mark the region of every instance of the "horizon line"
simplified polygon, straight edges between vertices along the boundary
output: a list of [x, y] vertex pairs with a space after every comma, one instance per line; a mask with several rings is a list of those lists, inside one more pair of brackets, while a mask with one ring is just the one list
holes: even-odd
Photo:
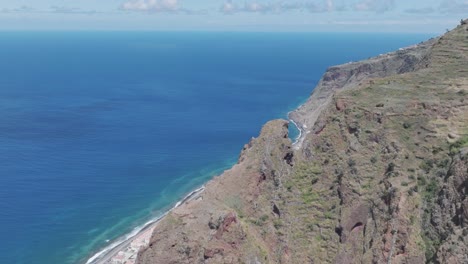
[[230, 33], [289, 33], [293, 34], [298, 33], [320, 33], [359, 34], [419, 34], [423, 35], [432, 34], [436, 34], [440, 35], [445, 33], [448, 29], [444, 31], [405, 31], [388, 30], [384, 31], [362, 30], [351, 31], [349, 30], [345, 31], [329, 30], [253, 30], [231, 29], [227, 30], [211, 29], [0, 29], [0, 33], [24, 32], [37, 33], [41, 32], [46, 33], [58, 32], [63, 33], [87, 32], [91, 33], [93, 32], [138, 33], [150, 32], [159, 33]]

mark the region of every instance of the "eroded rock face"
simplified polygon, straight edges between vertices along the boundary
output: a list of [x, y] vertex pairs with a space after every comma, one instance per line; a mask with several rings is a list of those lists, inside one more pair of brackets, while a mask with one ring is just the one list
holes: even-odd
[[287, 122], [283, 120], [271, 121], [264, 126], [261, 133], [242, 149], [238, 164], [207, 184], [201, 199], [195, 199], [177, 208], [161, 221], [155, 230], [149, 246], [140, 251], [137, 264], [166, 263], [418, 263], [468, 263], [468, 156], [468, 111], [468, 58], [466, 42], [468, 35], [468, 24], [464, 24], [440, 38], [421, 45], [368, 60], [330, 68], [307, 103], [291, 115], [305, 129], [300, 143], [294, 149], [287, 135]]
[[221, 225], [217, 228], [217, 231], [214, 237], [219, 240], [220, 239], [222, 238], [224, 233], [229, 231], [230, 226], [234, 224], [237, 224], [237, 217], [234, 212], [229, 212], [224, 218]]
[[468, 216], [467, 211], [468, 199], [467, 195], [468, 187], [468, 155], [456, 155], [453, 160], [449, 170], [444, 178], [442, 189], [438, 192], [436, 203], [432, 211], [430, 224], [432, 233], [430, 234], [441, 243], [439, 247], [434, 247], [434, 252], [433, 259], [443, 263], [462, 263], [468, 261]]

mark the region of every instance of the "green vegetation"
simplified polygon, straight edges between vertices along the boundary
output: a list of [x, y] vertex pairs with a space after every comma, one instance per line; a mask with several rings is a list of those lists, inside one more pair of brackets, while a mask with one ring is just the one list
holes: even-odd
[[324, 213], [324, 217], [328, 219], [333, 219], [334, 217], [333, 218], [333, 213], [331, 211], [327, 211], [325, 212]]
[[425, 186], [427, 183], [426, 177], [425, 176], [421, 176], [421, 175], [417, 177], [418, 185], [421, 186]]
[[305, 162], [300, 162], [294, 166], [294, 170], [291, 179], [286, 182], [285, 185], [286, 189], [291, 192], [294, 187], [298, 188], [301, 194], [302, 200], [306, 203], [310, 203], [317, 200], [319, 197], [317, 193], [313, 190], [312, 186], [318, 182], [319, 175], [323, 173], [321, 166], [315, 163], [309, 164]]
[[300, 162], [294, 166], [294, 178], [302, 179], [307, 178], [313, 178], [322, 173], [322, 169], [320, 165], [313, 163], [315, 164], [308, 164], [304, 162]]
[[387, 167], [386, 173], [390, 173], [394, 171], [395, 169], [395, 163], [391, 162], [390, 162]]
[[225, 204], [229, 207], [235, 210], [240, 218], [244, 218], [245, 215], [244, 214], [243, 210], [244, 204], [242, 199], [237, 195], [235, 196], [230, 196], [225, 198]]
[[447, 159], [442, 159], [437, 163], [437, 167], [440, 168], [444, 168], [448, 167], [449, 163], [450, 163], [450, 159], [446, 158]]
[[269, 216], [265, 214], [266, 215], [263, 215], [259, 218], [254, 220], [250, 220], [252, 223], [258, 226], [263, 226], [269, 218]]
[[459, 153], [462, 148], [468, 147], [468, 136], [464, 136], [455, 142], [450, 145], [450, 152], [451, 154], [455, 154]]
[[420, 165], [420, 170], [421, 168], [424, 172], [429, 173], [433, 167], [434, 165], [434, 161], [430, 159], [426, 159], [428, 160], [424, 160]]
[[427, 186], [426, 186], [425, 190], [424, 195], [427, 199], [431, 199], [435, 197], [435, 195], [438, 190], [438, 184], [436, 179], [432, 178]]
[[275, 228], [276, 229], [280, 229], [283, 225], [280, 219], [275, 219], [273, 223], [273, 224]]
[[426, 232], [424, 236], [423, 237], [425, 252], [426, 259], [427, 263], [431, 263], [436, 253], [436, 249], [440, 246], [441, 243], [440, 240], [436, 239], [432, 239], [428, 236], [431, 235]]
[[309, 188], [307, 191], [303, 192], [301, 196], [303, 200], [304, 203], [308, 204], [315, 201], [319, 200], [320, 197], [318, 193], [313, 191], [312, 188]]
[[293, 185], [293, 181], [289, 180], [284, 184], [285, 189], [286, 188], [288, 192], [292, 192]]

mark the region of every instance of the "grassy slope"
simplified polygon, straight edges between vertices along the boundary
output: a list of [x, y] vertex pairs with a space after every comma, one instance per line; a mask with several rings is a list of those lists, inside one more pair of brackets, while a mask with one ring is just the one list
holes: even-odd
[[305, 141], [302, 150], [297, 155], [294, 170], [286, 184], [285, 203], [288, 210], [287, 225], [292, 227], [287, 230], [288, 241], [294, 251], [297, 263], [314, 259], [317, 263], [338, 262], [346, 263], [365, 261], [387, 262], [390, 257], [396, 263], [433, 257], [441, 242], [439, 237], [429, 228], [432, 208], [438, 192], [443, 184], [443, 176], [447, 175], [454, 154], [467, 144], [468, 130], [468, 33], [466, 24], [445, 35], [433, 46], [428, 67], [417, 72], [367, 81], [355, 88], [336, 94], [334, 100], [346, 104], [346, 110], [338, 111], [335, 105], [330, 105], [319, 119], [325, 126], [319, 134], [310, 134]]

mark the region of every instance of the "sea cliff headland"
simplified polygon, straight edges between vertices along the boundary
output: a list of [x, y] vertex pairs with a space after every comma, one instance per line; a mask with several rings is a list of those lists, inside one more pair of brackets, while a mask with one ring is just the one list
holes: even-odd
[[[259, 136], [244, 146], [236, 165], [206, 184], [203, 191], [184, 201], [156, 223], [122, 247], [95, 263], [344, 263], [465, 263], [468, 255], [468, 121], [468, 24], [465, 19], [458, 27], [442, 36], [414, 46], [366, 60], [329, 68], [307, 102], [289, 115], [301, 130], [301, 136], [294, 146], [288, 136], [288, 120], [272, 120], [263, 127]], [[127, 246], [133, 243], [138, 244], [139, 252], [127, 260], [116, 259], [128, 253]]]

